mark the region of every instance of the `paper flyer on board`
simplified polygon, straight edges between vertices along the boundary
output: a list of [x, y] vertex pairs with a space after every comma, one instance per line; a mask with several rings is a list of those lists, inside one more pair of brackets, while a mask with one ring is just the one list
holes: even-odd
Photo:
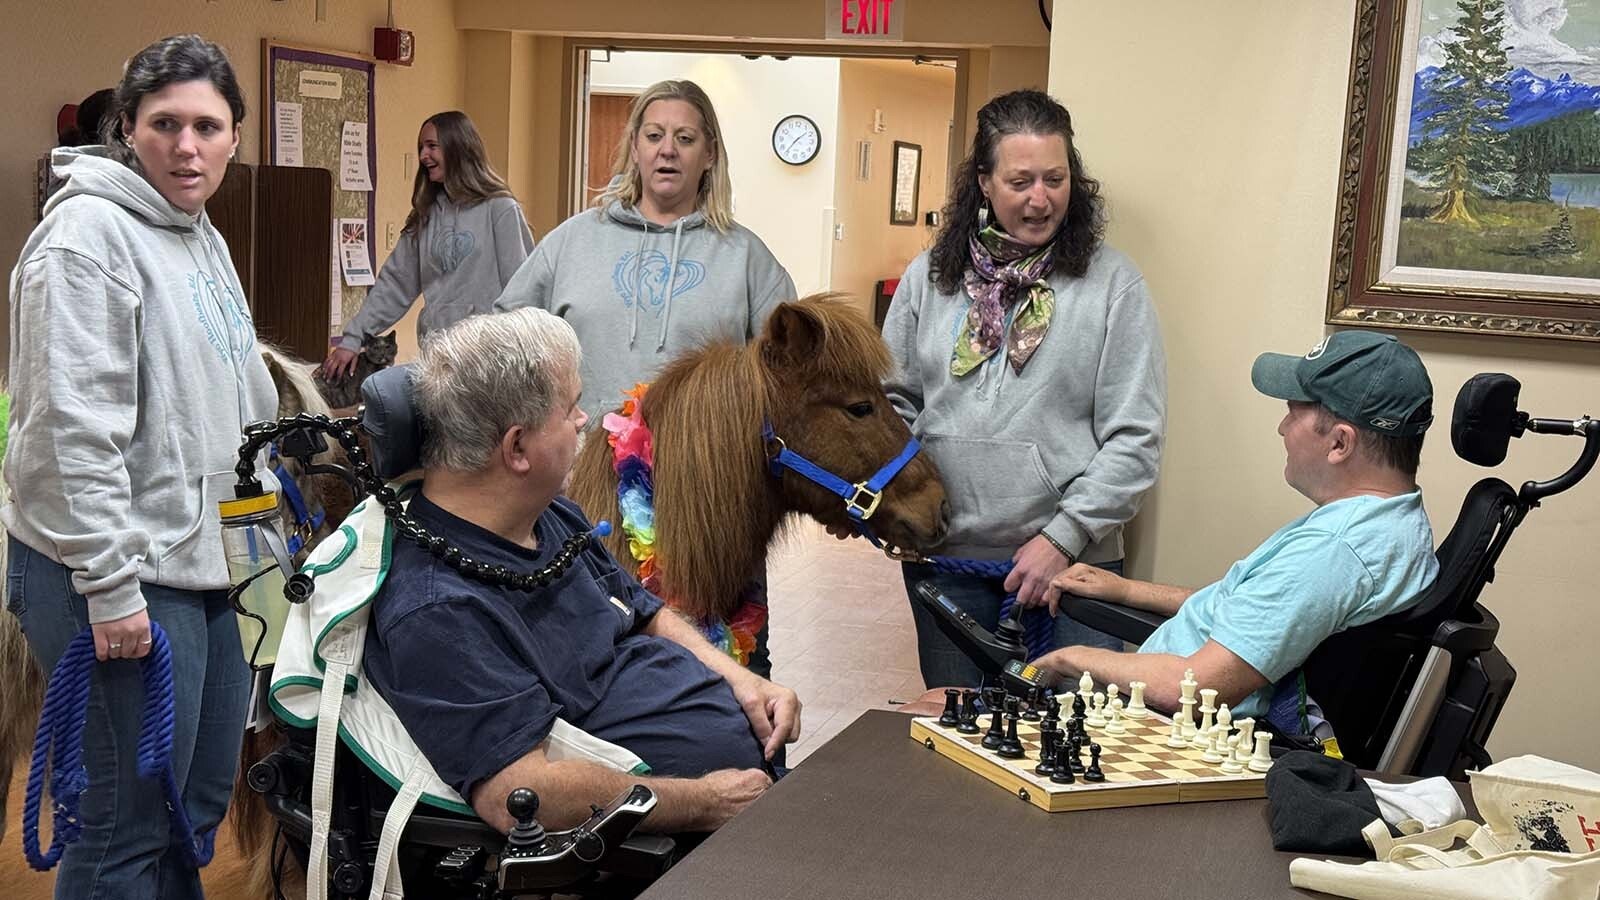
[[372, 191], [373, 187], [370, 176], [367, 140], [367, 123], [347, 121], [343, 123], [341, 144], [340, 189], [350, 191]]
[[274, 150], [273, 156], [274, 164], [282, 166], [303, 166], [302, 105], [298, 103], [288, 102], [275, 103]]
[[345, 218], [339, 220], [339, 256], [345, 283], [352, 286], [371, 286], [375, 281], [370, 256], [367, 223], [364, 219]]

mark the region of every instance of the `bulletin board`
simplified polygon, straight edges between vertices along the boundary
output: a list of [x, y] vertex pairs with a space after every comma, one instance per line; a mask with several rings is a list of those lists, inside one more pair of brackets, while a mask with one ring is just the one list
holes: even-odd
[[[332, 251], [329, 278], [329, 335], [339, 334], [343, 324], [359, 310], [375, 272], [375, 217], [373, 188], [376, 182], [375, 59], [361, 54], [301, 47], [264, 39], [262, 84], [265, 95], [262, 116], [266, 126], [262, 157], [269, 164], [326, 168], [332, 176], [333, 194], [328, 233]], [[350, 220], [365, 220], [365, 228], [352, 227]], [[364, 256], [364, 279], [358, 258]], [[346, 129], [346, 122], [363, 126]]]

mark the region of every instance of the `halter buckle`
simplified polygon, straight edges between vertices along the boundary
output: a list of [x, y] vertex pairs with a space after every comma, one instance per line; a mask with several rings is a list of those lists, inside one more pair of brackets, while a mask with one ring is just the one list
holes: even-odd
[[[854, 495], [845, 500], [846, 510], [849, 515], [860, 520], [868, 520], [877, 509], [882, 498], [882, 491], [876, 491], [867, 486], [866, 482], [859, 482], [853, 485]], [[864, 495], [867, 499], [865, 503], [861, 502]]]

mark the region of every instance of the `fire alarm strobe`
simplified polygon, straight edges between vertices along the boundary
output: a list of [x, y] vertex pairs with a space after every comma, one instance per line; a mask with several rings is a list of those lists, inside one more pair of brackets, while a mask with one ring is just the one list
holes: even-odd
[[414, 52], [414, 36], [409, 30], [387, 27], [375, 27], [374, 32], [374, 56], [380, 60], [408, 66], [412, 64]]

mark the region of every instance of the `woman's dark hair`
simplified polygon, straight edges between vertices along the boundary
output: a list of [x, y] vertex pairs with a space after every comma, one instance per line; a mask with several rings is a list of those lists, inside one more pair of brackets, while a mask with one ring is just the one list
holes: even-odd
[[1018, 134], [1061, 136], [1067, 147], [1070, 170], [1070, 196], [1066, 214], [1055, 238], [1054, 271], [1081, 278], [1100, 243], [1104, 226], [1099, 182], [1087, 176], [1073, 138], [1070, 115], [1066, 108], [1041, 90], [1018, 90], [993, 98], [978, 111], [976, 131], [971, 151], [955, 173], [953, 191], [943, 211], [944, 224], [930, 252], [931, 269], [939, 290], [950, 295], [960, 290], [963, 274], [969, 265], [969, 240], [978, 228], [978, 211], [984, 200], [977, 176], [993, 172], [1001, 138]]
[[219, 46], [195, 34], [169, 36], [147, 46], [128, 61], [122, 78], [115, 90], [115, 97], [101, 124], [103, 142], [109, 149], [109, 156], [137, 168], [135, 154], [124, 142], [123, 118], [135, 122], [140, 104], [145, 97], [172, 84], [203, 80], [209, 82], [228, 103], [235, 127], [245, 119], [246, 108], [234, 71], [226, 55]]

